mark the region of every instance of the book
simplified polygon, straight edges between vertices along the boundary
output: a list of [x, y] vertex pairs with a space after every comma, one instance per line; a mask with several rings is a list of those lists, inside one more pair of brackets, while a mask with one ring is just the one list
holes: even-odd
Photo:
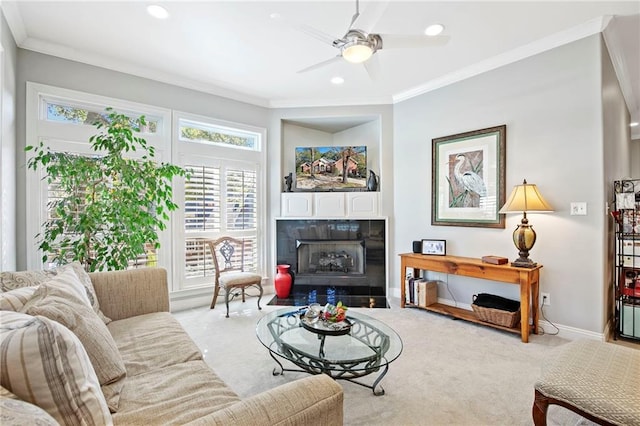
[[490, 255], [487, 256], [483, 256], [482, 258], [482, 262], [491, 264], [500, 265], [508, 263], [508, 258]]

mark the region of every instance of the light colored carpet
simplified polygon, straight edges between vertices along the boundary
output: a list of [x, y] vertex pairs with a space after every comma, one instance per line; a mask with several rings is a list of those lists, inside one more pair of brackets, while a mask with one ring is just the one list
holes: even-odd
[[[380, 319], [392, 327], [402, 338], [404, 347], [401, 356], [390, 365], [389, 371], [381, 383], [387, 394], [375, 397], [371, 390], [346, 381], [339, 381], [345, 390], [344, 418], [347, 425], [530, 425], [535, 381], [546, 356], [557, 346], [564, 344], [567, 340], [548, 335], [532, 335], [528, 344], [521, 343], [520, 336], [417, 309], [400, 309], [398, 300], [390, 299], [391, 309], [371, 309], [357, 308], [358, 312]], [[264, 306], [262, 311], [257, 310], [254, 298], [249, 298], [246, 303], [232, 301], [230, 318], [224, 318], [224, 304], [213, 310], [205, 307], [176, 312], [175, 316], [202, 350], [209, 365], [242, 398], [303, 377], [304, 373], [285, 372], [284, 376], [272, 376], [272, 370], [276, 365], [255, 335], [255, 324], [266, 313], [282, 307]], [[548, 418], [550, 425], [592, 425], [588, 421], [560, 407], [551, 406]]]

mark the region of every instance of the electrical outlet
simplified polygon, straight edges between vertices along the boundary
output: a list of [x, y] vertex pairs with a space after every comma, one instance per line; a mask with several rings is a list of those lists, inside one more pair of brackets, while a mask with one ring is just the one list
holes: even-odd
[[570, 215], [587, 215], [587, 203], [585, 202], [571, 202], [570, 205]]
[[550, 295], [551, 294], [542, 292], [541, 295], [542, 302], [541, 305], [543, 304], [545, 306], [549, 306], [551, 305], [550, 300]]

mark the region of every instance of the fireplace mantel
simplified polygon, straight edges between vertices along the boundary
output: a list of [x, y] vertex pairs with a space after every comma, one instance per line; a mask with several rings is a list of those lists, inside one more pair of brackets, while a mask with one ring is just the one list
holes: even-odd
[[379, 207], [379, 192], [371, 192], [359, 191], [357, 192], [293, 192], [281, 194], [281, 217], [288, 217], [313, 218], [346, 218], [357, 217], [370, 218], [378, 217]]

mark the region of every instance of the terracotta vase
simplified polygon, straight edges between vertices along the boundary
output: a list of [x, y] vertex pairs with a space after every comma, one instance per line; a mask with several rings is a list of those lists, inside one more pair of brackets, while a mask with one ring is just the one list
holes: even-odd
[[274, 284], [275, 290], [277, 297], [283, 299], [288, 297], [291, 289], [292, 283], [292, 278], [289, 272], [290, 265], [286, 264], [277, 265], [277, 271], [276, 275], [274, 279]]

